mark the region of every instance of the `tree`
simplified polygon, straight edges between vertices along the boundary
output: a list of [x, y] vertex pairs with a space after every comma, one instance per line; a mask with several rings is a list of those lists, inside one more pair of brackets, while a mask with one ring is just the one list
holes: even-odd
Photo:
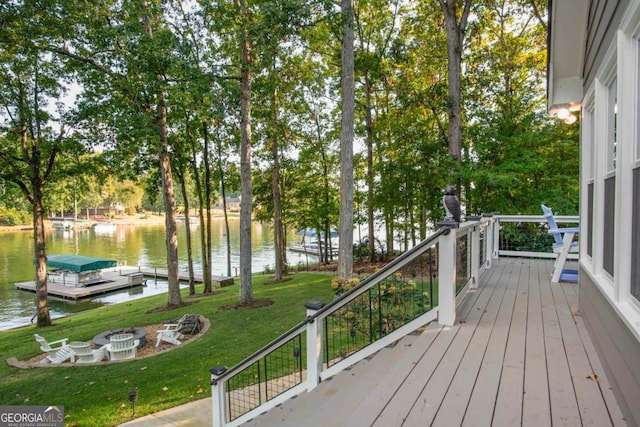
[[71, 164], [70, 159], [79, 156], [82, 150], [79, 144], [68, 136], [61, 110], [56, 110], [50, 103], [58, 100], [64, 92], [61, 82], [64, 77], [60, 65], [56, 59], [26, 41], [46, 30], [40, 26], [37, 10], [31, 8], [29, 4], [18, 6], [14, 4], [6, 4], [0, 7], [0, 22], [4, 23], [0, 41], [0, 79], [2, 110], [0, 125], [0, 178], [17, 185], [31, 206], [34, 231], [35, 267], [37, 310], [37, 326], [42, 327], [51, 325], [47, 294], [46, 249], [44, 223], [47, 209], [45, 202], [47, 184], [73, 172], [66, 168]]
[[[176, 78], [182, 68], [171, 51], [176, 42], [164, 21], [162, 5], [141, 0], [135, 5], [131, 3], [90, 5], [60, 0], [60, 5], [48, 3], [55, 25], [66, 32], [64, 36], [42, 41], [51, 52], [68, 59], [70, 67], [79, 71], [85, 86], [85, 101], [83, 105], [88, 114], [95, 114], [96, 110], [109, 111], [114, 122], [122, 113], [128, 113], [126, 121], [137, 120], [136, 129], [141, 139], [148, 138], [160, 172], [165, 219], [168, 277], [168, 306], [180, 305], [182, 301], [179, 284], [177, 234], [174, 187], [169, 154], [167, 116], [168, 112], [167, 97], [172, 78]], [[127, 149], [137, 147], [131, 143]]]
[[342, 0], [341, 5], [343, 31], [342, 36], [341, 65], [342, 111], [340, 133], [340, 207], [338, 269], [337, 274], [341, 277], [347, 279], [351, 277], [353, 268], [353, 235], [354, 201], [353, 143], [354, 139], [354, 109], [355, 105], [354, 96], [354, 28], [353, 6], [351, 0]]
[[465, 32], [473, 0], [439, 0], [444, 16], [447, 41], [448, 73], [449, 122], [448, 127], [448, 147], [449, 155], [459, 164], [461, 163], [462, 137], [462, 112], [461, 91], [462, 57]]
[[250, 304], [253, 300], [251, 265], [251, 233], [252, 199], [251, 156], [251, 88], [253, 76], [252, 67], [254, 58], [252, 52], [252, 42], [249, 36], [250, 13], [247, 0], [234, 0], [240, 22], [238, 33], [241, 49], [240, 62], [241, 66], [240, 89], [241, 139], [240, 158], [241, 190], [240, 235], [240, 285], [239, 304]]
[[[483, 23], [481, 31], [475, 31], [470, 34], [471, 49], [467, 59], [467, 79], [470, 88], [465, 105], [474, 122], [468, 126], [469, 152], [473, 153], [474, 160], [465, 160], [464, 179], [475, 184], [469, 192], [467, 207], [473, 212], [497, 211], [519, 213], [539, 213], [541, 203], [552, 204], [564, 212], [577, 212], [578, 200], [578, 125], [569, 126], [556, 124], [545, 113], [545, 96], [546, 26], [529, 1], [487, 3], [479, 17]], [[535, 185], [536, 191], [530, 191]]]
[[387, 84], [390, 77], [385, 67], [396, 29], [397, 22], [396, 18], [400, 10], [400, 2], [396, 0], [390, 6], [388, 1], [374, 1], [369, 0], [358, 2], [355, 15], [355, 21], [359, 46], [359, 50], [356, 55], [356, 72], [361, 75], [364, 99], [361, 103], [364, 109], [366, 152], [366, 177], [367, 199], [368, 250], [370, 261], [375, 261], [375, 237], [374, 233], [375, 215], [374, 193], [375, 189], [374, 150], [377, 138], [375, 126], [376, 124], [378, 108], [376, 94], [382, 91], [379, 86]]

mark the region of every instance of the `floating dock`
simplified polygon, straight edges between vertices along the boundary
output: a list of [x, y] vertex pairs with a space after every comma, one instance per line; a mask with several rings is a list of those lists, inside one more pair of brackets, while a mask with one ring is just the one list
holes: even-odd
[[[163, 268], [144, 267], [132, 268], [134, 271], [143, 273], [145, 277], [160, 278], [168, 278], [168, 270]], [[212, 276], [212, 281], [215, 287], [223, 287], [233, 285], [234, 281], [233, 277], [227, 276]], [[179, 280], [185, 282], [189, 282], [189, 276], [188, 272], [179, 272]], [[197, 283], [203, 283], [203, 278], [202, 274], [194, 273], [194, 281]]]
[[[78, 300], [125, 289], [133, 288], [142, 285], [137, 278], [141, 273], [146, 277], [151, 278], [168, 278], [167, 269], [143, 267], [123, 267], [112, 270], [102, 270], [102, 280], [87, 286], [72, 286], [49, 281], [47, 284], [47, 295], [66, 300]], [[229, 286], [234, 284], [234, 278], [225, 276], [212, 276], [215, 287]], [[36, 293], [36, 281], [14, 283], [15, 289]], [[188, 274], [180, 272], [179, 277], [180, 281], [189, 281]], [[203, 283], [202, 275], [194, 274], [194, 280], [198, 283]], [[135, 276], [136, 280], [132, 280]]]

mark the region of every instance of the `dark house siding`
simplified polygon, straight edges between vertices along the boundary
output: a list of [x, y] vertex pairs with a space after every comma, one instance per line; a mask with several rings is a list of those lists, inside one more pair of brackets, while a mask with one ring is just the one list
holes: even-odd
[[640, 344], [609, 303], [598, 287], [590, 279], [590, 275], [584, 271], [580, 271], [580, 310], [586, 326], [604, 365], [608, 378], [611, 382], [619, 405], [627, 421], [628, 426], [640, 426], [640, 352]]
[[[629, 0], [593, 0], [590, 4], [587, 21], [587, 33], [583, 74], [585, 87], [589, 86], [595, 77], [597, 67], [602, 61], [619, 25], [624, 11], [628, 5]], [[582, 29], [576, 29], [577, 32]]]

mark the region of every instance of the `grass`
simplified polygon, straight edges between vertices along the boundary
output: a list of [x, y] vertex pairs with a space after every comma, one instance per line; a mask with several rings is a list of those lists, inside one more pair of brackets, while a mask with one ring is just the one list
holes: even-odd
[[[195, 400], [211, 397], [209, 368], [218, 365], [233, 366], [305, 318], [305, 303], [311, 300], [332, 301], [333, 295], [328, 274], [296, 273], [291, 280], [278, 284], [264, 285], [270, 276], [254, 277], [253, 288], [255, 300], [267, 299], [275, 301], [272, 305], [255, 309], [219, 310], [221, 306], [237, 303], [238, 285], [223, 288], [221, 293], [209, 296], [188, 297], [185, 289], [182, 300], [193, 304], [168, 311], [148, 312], [153, 309], [166, 305], [167, 295], [158, 295], [134, 301], [99, 308], [56, 320], [55, 325], [49, 328], [24, 327], [0, 332], [0, 353], [5, 359], [13, 357], [23, 361], [41, 353], [32, 334], [39, 333], [50, 341], [65, 338], [71, 341], [88, 341], [99, 333], [112, 329], [160, 323], [165, 320], [178, 318], [186, 313], [197, 313], [209, 319], [212, 326], [204, 336], [182, 347], [151, 357], [127, 362], [86, 366], [76, 365], [61, 367], [18, 369], [4, 364], [0, 369], [0, 405], [56, 405], [65, 407], [65, 426], [111, 426], [132, 420], [132, 411], [128, 396], [130, 390], [137, 389], [136, 418]], [[148, 337], [152, 346], [155, 337]]]

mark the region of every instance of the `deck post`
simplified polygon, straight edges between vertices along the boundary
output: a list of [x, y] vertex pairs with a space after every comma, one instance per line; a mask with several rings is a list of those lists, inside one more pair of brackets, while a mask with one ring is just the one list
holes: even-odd
[[500, 224], [499, 217], [492, 222], [493, 236], [491, 248], [492, 250], [492, 257], [496, 259], [500, 258], [499, 257], [499, 249], [500, 243], [499, 236]]
[[305, 304], [307, 311], [307, 319], [309, 319], [306, 329], [307, 339], [306, 347], [307, 361], [307, 391], [310, 391], [318, 386], [320, 382], [320, 374], [322, 370], [322, 366], [323, 360], [322, 356], [323, 352], [322, 326], [322, 321], [311, 317], [324, 306], [324, 303], [317, 301], [311, 301]]
[[478, 222], [474, 227], [471, 233], [471, 279], [470, 288], [474, 289], [478, 287], [480, 266], [480, 230], [481, 228]]
[[457, 246], [457, 223], [456, 226], [442, 225], [448, 227], [449, 231], [440, 236], [438, 246], [438, 310], [438, 322], [442, 325], [449, 326], [453, 326], [455, 322], [456, 310], [455, 298], [456, 288], [456, 265], [457, 258], [456, 254]]
[[485, 235], [484, 233], [485, 240], [485, 244], [484, 248], [485, 252], [485, 268], [489, 270], [492, 266], [493, 254], [493, 242], [494, 236], [493, 232], [495, 221], [492, 214], [484, 214], [483, 217], [490, 218], [485, 228]]
[[225, 372], [227, 371], [227, 367], [219, 365], [210, 369], [211, 376], [212, 398], [212, 427], [222, 427], [226, 425], [226, 416], [225, 393], [225, 382], [220, 382], [216, 379]]

